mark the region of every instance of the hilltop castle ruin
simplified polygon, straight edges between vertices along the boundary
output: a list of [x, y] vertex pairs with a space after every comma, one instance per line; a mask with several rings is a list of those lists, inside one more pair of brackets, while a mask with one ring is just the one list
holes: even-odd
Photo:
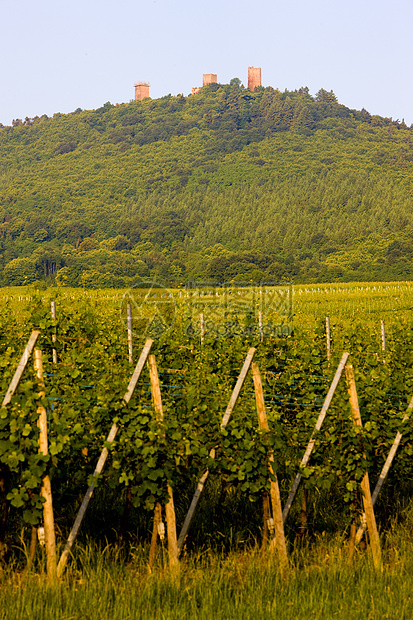
[[[248, 90], [252, 91], [261, 86], [261, 68], [248, 67]], [[149, 91], [150, 83], [148, 82], [140, 81], [135, 83], [135, 101], [142, 101], [144, 98], [149, 97]], [[203, 74], [203, 82], [202, 86], [204, 86], [208, 84], [217, 83], [217, 74], [210, 73], [206, 74]], [[197, 94], [203, 87], [192, 87], [192, 95]]]
[[248, 90], [253, 91], [257, 88], [262, 86], [261, 85], [261, 68], [256, 68], [252, 67], [248, 67]]
[[141, 101], [145, 98], [149, 98], [149, 93], [150, 83], [146, 81], [140, 81], [135, 83], [134, 88], [135, 86], [135, 101]]
[[[248, 90], [253, 91], [257, 88], [261, 86], [261, 68], [248, 67]], [[203, 87], [207, 84], [213, 83], [217, 83], [217, 74], [203, 74]], [[196, 94], [200, 91], [201, 87], [192, 87], [192, 95]]]

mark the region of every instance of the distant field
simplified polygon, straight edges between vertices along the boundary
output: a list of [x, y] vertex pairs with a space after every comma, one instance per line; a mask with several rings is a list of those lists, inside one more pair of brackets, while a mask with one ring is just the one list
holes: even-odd
[[[413, 282], [372, 283], [355, 283], [300, 285], [293, 286], [294, 317], [292, 322], [294, 327], [306, 330], [314, 327], [318, 321], [330, 317], [332, 327], [336, 324], [345, 327], [361, 320], [367, 326], [380, 325], [380, 319], [385, 320], [387, 329], [401, 320], [410, 320], [413, 307]], [[105, 289], [51, 288], [41, 290], [31, 287], [10, 287], [0, 289], [0, 308], [7, 306], [16, 317], [24, 318], [28, 313], [35, 298], [43, 299], [46, 304], [53, 300], [62, 307], [69, 309], [79, 305], [83, 307], [89, 306], [94, 311], [115, 315], [120, 313], [121, 303], [127, 289]], [[187, 293], [185, 289], [171, 290], [179, 308]]]
[[[273, 334], [270, 329], [266, 332], [266, 327], [284, 322], [296, 337], [310, 337], [325, 330], [326, 317], [329, 317], [332, 349], [337, 354], [343, 350], [347, 332], [356, 326], [359, 332], [367, 330], [380, 348], [381, 338], [381, 321], [384, 321], [386, 346], [391, 347], [393, 333], [398, 338], [413, 320], [413, 281], [381, 283], [345, 283], [298, 285], [292, 287], [292, 305], [293, 317], [282, 317], [263, 312], [264, 334]], [[136, 289], [91, 289], [50, 287], [44, 290], [31, 287], [12, 287], [0, 289], [0, 312], [7, 323], [12, 316], [16, 324], [27, 329], [27, 321], [35, 304], [40, 304], [46, 312], [52, 300], [56, 302], [58, 320], [59, 313], [79, 315], [86, 312], [94, 315], [102, 330], [113, 329], [127, 342], [126, 302], [131, 300], [129, 293], [136, 294]], [[188, 300], [190, 293], [186, 288], [176, 289], [165, 289], [164, 295], [173, 302], [166, 320], [174, 328], [159, 336], [155, 334], [155, 338], [167, 342], [200, 340], [200, 309], [192, 309], [191, 323], [195, 328], [188, 336]], [[147, 336], [154, 336], [146, 333], [142, 325], [139, 303], [132, 305], [134, 339], [136, 347]], [[246, 338], [250, 342], [259, 342], [257, 306], [254, 315], [255, 335]], [[210, 337], [222, 337], [220, 326], [223, 321], [222, 315], [217, 322], [218, 328], [209, 332]], [[206, 326], [213, 324], [206, 308], [205, 320]], [[240, 314], [240, 324], [245, 325], [247, 316]]]
[[329, 316], [331, 321], [344, 324], [356, 321], [365, 321], [368, 325], [378, 322], [382, 319], [391, 324], [398, 320], [410, 318], [413, 307], [413, 282], [395, 282], [393, 283], [347, 283], [343, 284], [294, 286], [295, 314], [294, 322], [303, 326], [322, 317]]

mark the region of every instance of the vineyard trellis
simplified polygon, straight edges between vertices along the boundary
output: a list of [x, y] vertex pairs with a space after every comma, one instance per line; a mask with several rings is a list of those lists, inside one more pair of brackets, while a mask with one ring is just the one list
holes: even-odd
[[[260, 342], [250, 350], [235, 386], [231, 386], [233, 373], [245, 351], [245, 344], [233, 338], [226, 343], [212, 342], [204, 335], [202, 345], [157, 343], [155, 354], [160, 368], [176, 378], [173, 382], [156, 385], [155, 356], [152, 360], [152, 373], [145, 368], [153, 342], [147, 341], [125, 395], [118, 394], [122, 384], [115, 378], [105, 391], [95, 380], [102, 368], [95, 364], [96, 352], [86, 355], [81, 337], [76, 340], [78, 359], [74, 361], [68, 333], [60, 322], [61, 334], [56, 337], [60, 321], [43, 313], [41, 320], [35, 315], [39, 328], [33, 331], [3, 401], [1, 459], [2, 467], [9, 467], [19, 486], [8, 489], [7, 500], [16, 510], [22, 509], [27, 523], [38, 524], [43, 503], [37, 491], [46, 475], [62, 480], [65, 454], [77, 443], [86, 447], [86, 436], [81, 437], [76, 416], [64, 423], [51, 409], [51, 402], [60, 415], [70, 408], [75, 412], [76, 404], [70, 404], [70, 396], [81, 397], [84, 412], [91, 406], [99, 420], [98, 440], [111, 414], [114, 423], [101, 453], [85, 498], [87, 506], [110, 453], [113, 461], [108, 479], [114, 480], [118, 471], [117, 484], [133, 484], [136, 502], [151, 508], [168, 504], [168, 499], [180, 491], [179, 477], [184, 471], [186, 484], [204, 470], [197, 491], [195, 507], [210, 471], [237, 483], [256, 498], [269, 491], [272, 501], [273, 521], [277, 526], [269, 548], [282, 542], [275, 487], [279, 478], [288, 482], [295, 466], [299, 470], [284, 506], [284, 524], [301, 479], [311, 486], [336, 483], [335, 466], [329, 469], [323, 461], [323, 449], [337, 448], [337, 437], [332, 440], [335, 424], [342, 425], [340, 466], [345, 464], [346, 446], [349, 458], [344, 483], [349, 496], [343, 498], [349, 505], [353, 502], [371, 465], [365, 447], [378, 445], [386, 460], [371, 498], [371, 511], [403, 436], [407, 436], [405, 450], [409, 451], [410, 429], [408, 425], [413, 398], [401, 419], [392, 408], [393, 418], [386, 434], [372, 414], [363, 427], [355, 430], [352, 425], [345, 426], [346, 415], [338, 413], [348, 399], [342, 389], [338, 395], [335, 412], [330, 417], [330, 427], [323, 433], [325, 417], [350, 356], [359, 362], [364, 354], [370, 365], [368, 373], [360, 370], [361, 395], [365, 387], [369, 400], [373, 384], [384, 383], [379, 395], [389, 407], [388, 389], [391, 375], [396, 369], [397, 389], [405, 382], [404, 399], [413, 383], [411, 378], [403, 379], [400, 368], [410, 357], [400, 358], [400, 341], [392, 351], [387, 347], [385, 364], [372, 345], [359, 351], [360, 333], [349, 343], [354, 352], [343, 354], [323, 404], [319, 405], [327, 380], [331, 378], [336, 353], [333, 346], [328, 361], [321, 333], [304, 344], [294, 339]], [[18, 391], [29, 358], [39, 337], [53, 362], [46, 373], [45, 390], [47, 395], [37, 394], [29, 381]], [[24, 437], [36, 437], [36, 430], [28, 422], [34, 404], [48, 409], [49, 425], [52, 434], [51, 453], [35, 456], [30, 453], [35, 443], [25, 442]], [[294, 375], [294, 381], [286, 379], [296, 395], [306, 395], [305, 399], [292, 399], [290, 411], [264, 394], [272, 377], [281, 377], [287, 369]], [[307, 420], [304, 414], [307, 399], [312, 408], [322, 407], [300, 465], [296, 458], [310, 429], [312, 416]], [[258, 415], [264, 416], [266, 406], [284, 409], [280, 416], [272, 414], [261, 430], [251, 419], [251, 398], [253, 394]], [[184, 521], [175, 552], [170, 553], [171, 565], [176, 564], [178, 552], [182, 550], [195, 509]], [[80, 520], [76, 521], [59, 564], [58, 575], [62, 574], [86, 508]], [[232, 396], [217, 431], [217, 420], [223, 397], [231, 391]], [[127, 466], [129, 446], [134, 466], [140, 464], [142, 475], [138, 481]], [[13, 449], [21, 439], [23, 453], [17, 458], [27, 469], [13, 464]], [[293, 369], [305, 349], [308, 365], [299, 373]], [[138, 381], [144, 371], [149, 373], [149, 382], [140, 381], [140, 390], [132, 404], [132, 396]], [[239, 419], [230, 416], [242, 391], [243, 397]], [[200, 409], [205, 413], [210, 403], [213, 410], [207, 421], [193, 415]], [[251, 366], [254, 382], [253, 392], [243, 385]], [[287, 450], [293, 456], [288, 471], [283, 464], [283, 453]], [[263, 369], [264, 387], [260, 401], [258, 381], [261, 365]], [[129, 357], [121, 353], [122, 343], [118, 339], [115, 354], [129, 363]], [[161, 390], [165, 391], [167, 415], [163, 415]], [[87, 365], [93, 366], [93, 373], [86, 385], [80, 382], [88, 378]], [[13, 437], [13, 429], [18, 429], [18, 439], [6, 441], [7, 432]], [[365, 526], [363, 520], [356, 537], [356, 543], [360, 541]], [[313, 466], [308, 463], [315, 446], [318, 450]], [[194, 436], [190, 437], [181, 430], [191, 433], [189, 419], [195, 424]], [[96, 404], [103, 394], [104, 416]], [[292, 430], [285, 446], [279, 438]], [[173, 524], [167, 528], [168, 542], [174, 528]], [[182, 412], [182, 419], [173, 413], [175, 406]], [[277, 552], [281, 562], [283, 556], [282, 543]], [[73, 329], [73, 320], [69, 315], [65, 320]], [[215, 389], [219, 384], [224, 381], [217, 397]], [[155, 397], [155, 403], [151, 405], [146, 396]], [[376, 461], [372, 466], [374, 476], [378, 468]], [[99, 393], [91, 396], [90, 385]], [[211, 377], [204, 376], [205, 370], [213, 372]], [[396, 439], [388, 438], [394, 428]], [[213, 389], [205, 391], [209, 380]], [[97, 440], [89, 457], [96, 452]], [[232, 371], [224, 377], [225, 367]], [[119, 429], [121, 438], [116, 442]]]

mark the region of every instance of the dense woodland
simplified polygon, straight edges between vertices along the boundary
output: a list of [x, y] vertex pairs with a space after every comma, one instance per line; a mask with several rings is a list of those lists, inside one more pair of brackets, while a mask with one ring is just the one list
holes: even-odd
[[413, 159], [412, 130], [403, 123], [339, 105], [333, 92], [322, 89], [313, 98], [305, 87], [289, 93], [268, 87], [249, 92], [235, 79], [228, 85], [210, 84], [194, 96], [171, 96], [117, 105], [107, 103], [100, 108], [13, 121], [13, 127], [0, 127], [0, 285], [20, 285], [34, 282], [87, 287], [130, 286], [142, 280], [156, 280], [172, 286], [182, 286], [189, 280], [326, 282], [335, 281], [406, 279], [413, 278]]

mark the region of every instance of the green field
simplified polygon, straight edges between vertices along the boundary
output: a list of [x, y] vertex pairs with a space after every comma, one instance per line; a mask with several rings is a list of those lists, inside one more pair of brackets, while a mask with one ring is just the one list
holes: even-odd
[[[413, 392], [413, 290], [410, 282], [294, 286], [290, 337], [261, 339], [243, 314], [239, 327], [248, 331], [218, 338], [207, 330], [202, 343], [197, 330], [199, 306], [192, 306], [194, 316], [188, 317], [188, 290], [169, 291], [160, 312], [170, 328], [159, 335], [152, 346], [158, 368], [164, 412], [164, 422], [155, 419], [148, 372], [145, 368], [128, 407], [122, 399], [134, 366], [129, 363], [124, 290], [103, 290], [12, 288], [0, 290], [2, 394], [6, 392], [32, 329], [40, 329], [38, 344], [43, 353], [45, 397], [38, 397], [39, 386], [30, 361], [11, 403], [0, 411], [0, 472], [3, 513], [0, 543], [2, 553], [0, 618], [216, 618], [239, 617], [398, 618], [411, 617], [412, 531], [413, 430], [410, 420], [401, 422]], [[308, 465], [301, 472], [304, 479], [285, 526], [290, 568], [281, 576], [277, 559], [263, 543], [263, 494], [269, 491], [268, 454], [273, 451], [283, 505], [286, 499], [343, 351], [348, 351], [355, 371], [363, 429], [358, 431], [352, 422], [345, 376], [340, 381]], [[38, 546], [31, 568], [27, 574], [31, 530], [42, 522], [41, 484], [46, 473], [51, 477], [58, 553], [62, 551], [113, 420], [120, 427], [91, 502], [61, 584], [46, 586], [44, 548]], [[147, 569], [154, 505], [166, 502], [166, 482], [173, 488], [178, 534], [200, 476], [207, 468], [211, 472], [182, 552], [180, 577], [169, 575], [166, 543], [158, 545], [152, 575]], [[348, 562], [350, 525], [362, 512], [361, 480], [367, 469], [373, 489], [398, 429], [402, 432], [401, 445], [375, 508], [382, 548], [382, 571], [374, 570], [369, 544], [357, 547], [352, 566]], [[259, 431], [252, 377], [248, 375], [227, 427], [220, 431], [220, 423], [249, 347], [256, 348], [255, 359], [261, 371], [270, 431]], [[43, 404], [47, 410], [50, 458], [38, 453], [37, 407]], [[148, 334], [143, 317], [134, 316], [134, 364]], [[331, 326], [331, 360], [327, 359], [325, 320], [328, 315]], [[50, 318], [50, 301], [57, 301], [57, 323]], [[386, 322], [386, 348], [383, 352], [380, 321]], [[211, 311], [210, 296], [205, 307], [206, 317]], [[53, 364], [52, 350], [57, 350], [57, 364]], [[209, 452], [214, 446], [217, 455], [212, 461]]]
[[[295, 323], [306, 325], [309, 319], [313, 321], [329, 315], [333, 320], [346, 322], [356, 317], [368, 321], [378, 318], [394, 320], [409, 317], [409, 312], [413, 307], [413, 283], [409, 281], [401, 282], [338, 283], [314, 285], [297, 285], [293, 286], [294, 294]], [[20, 316], [28, 309], [33, 298], [40, 297], [44, 302], [59, 299], [63, 307], [70, 307], [74, 302], [86, 304], [90, 303], [93, 308], [117, 311], [126, 289], [88, 289], [52, 287], [44, 289], [31, 287], [11, 287], [0, 289], [0, 301], [3, 307], [7, 301], [15, 314]], [[184, 290], [174, 289], [175, 296], [184, 295]]]

